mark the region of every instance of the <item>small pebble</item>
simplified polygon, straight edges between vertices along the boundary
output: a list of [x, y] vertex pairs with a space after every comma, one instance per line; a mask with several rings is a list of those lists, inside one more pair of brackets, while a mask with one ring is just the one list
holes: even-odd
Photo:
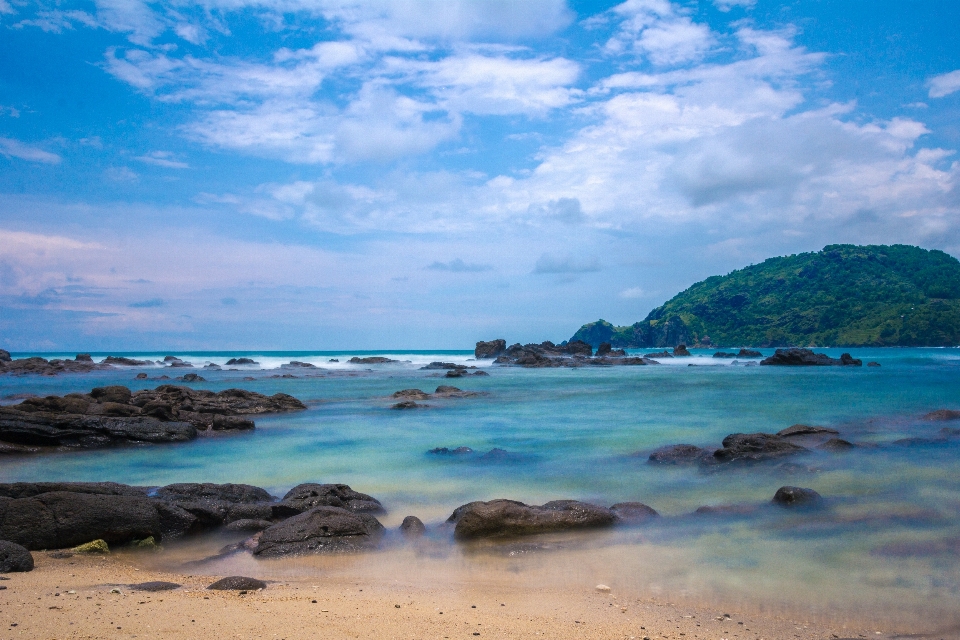
[[608, 586], [603, 584], [599, 584], [595, 587], [598, 592], [602, 592], [606, 593], [611, 591], [611, 588]]

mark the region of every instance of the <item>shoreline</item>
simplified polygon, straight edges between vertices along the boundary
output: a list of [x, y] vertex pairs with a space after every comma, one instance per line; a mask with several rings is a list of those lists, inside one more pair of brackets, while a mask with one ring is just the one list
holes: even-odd
[[[619, 638], [641, 640], [715, 638], [766, 640], [777, 638], [891, 638], [915, 630], [873, 626], [854, 615], [842, 622], [813, 619], [796, 612], [763, 611], [745, 604], [732, 608], [701, 598], [654, 597], [615, 587], [604, 593], [583, 576], [573, 585], [535, 585], [521, 573], [485, 571], [468, 579], [419, 573], [390, 580], [374, 579], [365, 571], [338, 570], [326, 572], [307, 565], [288, 575], [275, 576], [266, 589], [257, 592], [211, 591], [205, 588], [227, 572], [211, 575], [159, 569], [129, 553], [118, 553], [107, 556], [76, 555], [60, 561], [38, 551], [33, 572], [9, 575], [0, 594], [1, 627], [12, 637], [77, 638], [195, 638], [200, 637], [273, 638], [366, 638], [370, 637], [497, 638]], [[180, 589], [153, 593], [133, 590], [126, 585], [159, 580], [182, 584]], [[913, 637], [950, 637], [938, 632]]]

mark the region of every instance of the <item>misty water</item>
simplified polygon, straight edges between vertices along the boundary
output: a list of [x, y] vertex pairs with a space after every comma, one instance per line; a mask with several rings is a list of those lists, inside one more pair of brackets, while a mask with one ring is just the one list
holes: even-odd
[[[235, 386], [267, 394], [287, 392], [308, 404], [307, 412], [257, 418], [255, 432], [198, 439], [194, 442], [5, 458], [0, 463], [0, 481], [76, 480], [158, 485], [176, 482], [236, 482], [261, 486], [278, 496], [300, 482], [341, 482], [378, 498], [388, 511], [380, 521], [394, 529], [406, 515], [417, 515], [434, 531], [422, 547], [411, 548], [392, 535], [383, 551], [363, 556], [261, 562], [241, 555], [194, 571], [225, 572], [226, 568], [258, 575], [365, 574], [434, 582], [467, 576], [512, 575], [516, 579], [575, 585], [602, 583], [642, 596], [702, 598], [822, 616], [856, 616], [929, 628], [949, 628], [960, 606], [960, 437], [942, 433], [960, 423], [922, 420], [923, 414], [938, 409], [960, 409], [960, 349], [857, 349], [852, 354], [882, 367], [765, 367], [711, 358], [707, 351], [654, 366], [553, 369], [506, 368], [472, 360], [469, 352], [377, 352], [404, 362], [371, 366], [347, 364], [350, 353], [174, 353], [199, 367], [244, 355], [261, 363], [235, 371], [134, 368], [80, 375], [0, 377], [0, 399], [7, 404], [20, 394], [59, 395], [111, 384], [153, 389], [161, 381], [133, 379], [142, 370], [152, 377], [197, 372], [208, 380], [189, 386], [217, 391]], [[567, 497], [605, 505], [641, 500], [664, 517], [639, 527], [528, 540], [523, 544], [457, 546], [439, 525], [462, 503], [506, 497], [534, 504]], [[780, 463], [726, 469], [648, 465], [648, 452], [665, 444], [686, 443], [715, 448], [728, 433], [775, 432], [797, 423], [832, 427], [859, 447], [840, 453], [817, 451]], [[416, 387], [428, 392], [445, 383], [484, 394], [477, 397], [427, 400], [427, 409], [390, 410], [394, 391]], [[813, 488], [826, 498], [823, 509], [801, 512], [771, 506], [773, 493], [783, 484]], [[181, 562], [215, 553], [224, 540], [213, 538], [172, 546], [149, 562]], [[446, 380], [442, 371], [419, 370], [424, 364], [439, 360], [479, 366], [491, 374]], [[746, 513], [727, 517], [692, 515], [700, 505], [746, 504]], [[426, 453], [435, 447], [471, 447], [475, 456], [443, 456]], [[302, 371], [276, 369], [290, 359], [314, 363], [321, 369]], [[481, 455], [495, 447], [508, 451], [508, 457], [485, 461]], [[167, 354], [127, 354], [155, 360]]]

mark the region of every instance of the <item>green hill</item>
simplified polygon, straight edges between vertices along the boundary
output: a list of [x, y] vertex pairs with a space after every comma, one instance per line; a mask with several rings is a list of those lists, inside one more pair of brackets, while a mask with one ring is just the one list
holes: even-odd
[[681, 343], [763, 347], [792, 346], [960, 346], [960, 261], [943, 252], [905, 245], [829, 245], [821, 251], [768, 259], [762, 263], [698, 282], [653, 311], [642, 321], [629, 326], [616, 327], [603, 320], [583, 325], [573, 337], [595, 345], [609, 340], [614, 347], [637, 348], [672, 346]]

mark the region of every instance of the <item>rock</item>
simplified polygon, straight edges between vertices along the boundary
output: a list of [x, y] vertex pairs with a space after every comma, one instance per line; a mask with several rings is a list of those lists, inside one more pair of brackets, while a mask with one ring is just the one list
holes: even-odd
[[273, 518], [277, 503], [271, 495], [261, 488], [246, 484], [178, 483], [159, 488], [153, 495], [162, 523], [163, 534], [176, 537], [211, 529], [240, 520], [256, 519], [265, 520]]
[[774, 503], [784, 507], [794, 507], [813, 506], [822, 502], [822, 496], [813, 489], [789, 486], [782, 486], [775, 494], [773, 498]]
[[487, 371], [481, 370], [477, 370], [471, 375], [476, 376], [488, 376], [490, 375]]
[[597, 357], [602, 356], [609, 354], [612, 350], [612, 346], [610, 342], [602, 342], [598, 347], [596, 353]]
[[250, 358], [243, 357], [239, 358], [231, 358], [224, 364], [229, 365], [259, 365], [259, 362], [255, 361]]
[[11, 355], [8, 351], [1, 349], [0, 350], [0, 362], [11, 362], [12, 360]]
[[733, 353], [723, 352], [717, 351], [719, 352], [714, 353], [712, 357], [717, 358], [736, 358], [737, 354]]
[[273, 522], [267, 520], [255, 519], [242, 519], [231, 522], [224, 527], [226, 531], [237, 532], [256, 532], [261, 531], [273, 525]]
[[466, 369], [475, 369], [475, 366], [468, 367], [464, 365], [459, 364], [434, 361], [420, 368], [420, 370], [443, 370]]
[[12, 407], [0, 407], [0, 441], [23, 445], [46, 446], [63, 446], [81, 448], [90, 448], [137, 442], [161, 443], [184, 442], [197, 438], [197, 429], [189, 422], [165, 422], [149, 416], [115, 417], [96, 415], [64, 414], [45, 412], [26, 412], [18, 410], [20, 404]]
[[678, 444], [663, 447], [656, 449], [649, 455], [648, 462], [653, 464], [668, 465], [674, 465], [695, 464], [708, 457], [712, 456], [713, 451], [689, 444]]
[[0, 484], [0, 498], [7, 498], [18, 499], [35, 497], [46, 493], [61, 492], [114, 496], [125, 496], [144, 497], [147, 493], [146, 489], [112, 482], [20, 482], [16, 483]]
[[424, 400], [429, 399], [430, 395], [419, 389], [404, 389], [394, 393], [391, 397], [396, 399], [415, 400]]
[[607, 593], [611, 592], [611, 588], [608, 586], [603, 584], [600, 584], [596, 585], [595, 590], [602, 593]]
[[208, 590], [225, 590], [248, 591], [255, 591], [267, 588], [266, 582], [253, 578], [241, 576], [230, 576], [217, 581], [207, 587]]
[[372, 357], [353, 357], [348, 360], [349, 363], [356, 364], [361, 364], [365, 365], [394, 363], [399, 361], [388, 358], [379, 356], [374, 356]]
[[877, 362], [873, 361], [869, 362], [867, 364], [868, 367], [881, 367], [881, 364]]
[[463, 445], [452, 450], [446, 447], [432, 449], [427, 452], [428, 454], [441, 455], [459, 455], [472, 454], [473, 450], [470, 448]]
[[620, 522], [631, 524], [637, 524], [645, 522], [653, 518], [659, 517], [659, 513], [649, 506], [639, 502], [621, 502], [611, 506], [610, 509]]
[[776, 435], [783, 437], [814, 435], [828, 434], [833, 435], [839, 435], [840, 432], [834, 429], [824, 427], [799, 424], [795, 424], [776, 433]]
[[496, 339], [494, 340], [485, 342], [483, 341], [477, 342], [475, 348], [475, 359], [488, 359], [495, 358], [502, 354], [506, 349], [506, 341], [503, 339]]
[[101, 387], [92, 389], [89, 395], [99, 402], [109, 402], [121, 404], [128, 404], [132, 396], [130, 389], [124, 386], [116, 385], [115, 386]]
[[797, 445], [778, 435], [762, 433], [746, 434], [739, 433], [728, 435], [722, 442], [723, 448], [716, 450], [713, 457], [722, 463], [730, 463], [734, 462], [743, 463], [761, 462], [798, 454], [808, 450], [803, 447]]
[[206, 379], [195, 373], [190, 373], [176, 379], [185, 382], [205, 382]]
[[447, 385], [440, 385], [435, 389], [434, 396], [442, 398], [465, 398], [478, 396], [482, 394], [476, 392], [464, 391], [456, 387]]
[[203, 369], [205, 370], [216, 371], [222, 371], [222, 367], [216, 364], [212, 363], [207, 363], [209, 364], [204, 365]]
[[746, 358], [759, 358], [763, 357], [761, 352], [744, 348], [741, 348], [736, 356]]
[[17, 543], [5, 540], [0, 540], [0, 573], [23, 572], [28, 572], [34, 569], [34, 560], [32, 555], [28, 549]]
[[479, 461], [484, 462], [507, 462], [519, 459], [521, 457], [511, 453], [501, 448], [494, 448], [489, 451], [481, 456], [480, 456]]
[[317, 369], [315, 365], [309, 363], [297, 361], [292, 361], [286, 364], [283, 364], [279, 367], [282, 369]]
[[581, 340], [570, 340], [562, 350], [569, 355], [580, 355], [588, 357], [593, 356], [593, 350], [591, 345]]
[[421, 408], [425, 408], [429, 405], [418, 404], [413, 401], [402, 401], [391, 406], [390, 408], [400, 410]]
[[102, 362], [103, 364], [107, 364], [115, 366], [146, 366], [153, 365], [153, 363], [149, 361], [139, 360], [123, 357], [107, 356]]
[[960, 420], [960, 411], [946, 409], [942, 409], [926, 413], [922, 418], [923, 420], [934, 421], [947, 421]]
[[463, 377], [469, 375], [465, 369], [455, 369], [447, 371], [444, 377], [451, 378], [456, 378]]
[[316, 553], [352, 552], [371, 549], [376, 547], [385, 530], [375, 517], [366, 513], [359, 513], [338, 507], [320, 506], [280, 522], [263, 531], [253, 554], [259, 557], [275, 557]]
[[845, 451], [856, 447], [855, 445], [849, 441], [838, 438], [831, 438], [816, 447], [818, 449], [832, 451]]
[[64, 373], [86, 373], [98, 370], [107, 370], [112, 368], [111, 364], [96, 363], [84, 360], [69, 360], [55, 359], [48, 361], [39, 357], [33, 357], [21, 359], [0, 360], [0, 374], [21, 375], [39, 375], [52, 376]]
[[425, 526], [421, 520], [415, 516], [406, 516], [399, 527], [400, 532], [407, 538], [418, 538], [423, 536], [426, 530]]
[[146, 373], [140, 372], [142, 373], [138, 373], [135, 377], [135, 379], [140, 380], [147, 379], [148, 375]]
[[727, 516], [748, 515], [756, 511], [755, 507], [751, 505], [743, 505], [730, 504], [726, 505], [707, 505], [699, 507], [694, 511], [694, 515], [721, 516]]
[[304, 483], [293, 488], [284, 495], [280, 504], [300, 513], [319, 506], [326, 506], [342, 508], [352, 512], [364, 512], [375, 513], [384, 511], [381, 503], [374, 497], [354, 490], [346, 484], [328, 484]]
[[839, 359], [834, 359], [825, 354], [819, 354], [805, 348], [789, 348], [787, 349], [777, 349], [774, 355], [768, 357], [761, 361], [760, 365], [795, 366], [862, 366], [862, 361], [851, 357], [848, 353], [843, 353]]
[[651, 359], [655, 359], [659, 358], [661, 359], [666, 358], [670, 358], [675, 357], [671, 353], [666, 351], [661, 351], [663, 352], [650, 353], [643, 356], [645, 358]]
[[127, 585], [129, 589], [136, 591], [153, 592], [159, 592], [178, 589], [183, 585], [177, 583], [164, 581], [151, 581], [140, 583]]
[[678, 357], [693, 356], [688, 350], [685, 344], [679, 344], [674, 348], [672, 356]]
[[77, 553], [106, 554], [110, 553], [109, 547], [106, 541], [102, 539], [98, 539], [79, 545], [71, 549], [72, 552]]
[[520, 502], [500, 499], [487, 502], [472, 502], [457, 508], [447, 521], [455, 524], [454, 537], [459, 540], [530, 535], [550, 532], [607, 527], [614, 525], [618, 518], [612, 510], [599, 506], [572, 500], [551, 501], [541, 506], [529, 506]]
[[87, 362], [92, 363], [93, 361], [91, 355], [87, 353], [81, 354], [76, 354], [74, 360], [77, 362]]
[[202, 523], [195, 515], [176, 504], [157, 500], [153, 503], [160, 517], [160, 529], [161, 539], [167, 540], [180, 538], [188, 534], [203, 530], [207, 522]]
[[140, 549], [159, 550], [159, 546], [153, 536], [150, 536], [142, 540], [135, 540], [132, 542], [132, 546]]
[[153, 495], [159, 499], [173, 502], [188, 501], [211, 500], [222, 501], [237, 504], [250, 504], [264, 502], [271, 502], [275, 499], [264, 489], [252, 485], [228, 483], [221, 484], [209, 483], [176, 483], [160, 487]]

